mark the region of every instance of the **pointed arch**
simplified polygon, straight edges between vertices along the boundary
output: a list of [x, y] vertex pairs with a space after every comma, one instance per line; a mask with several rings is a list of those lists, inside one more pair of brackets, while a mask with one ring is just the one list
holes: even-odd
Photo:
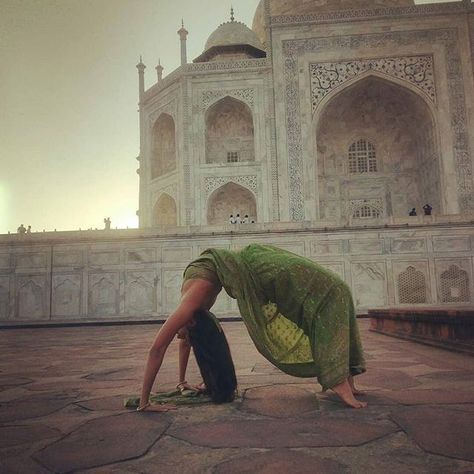
[[[317, 108], [314, 119], [315, 152], [317, 163], [317, 178], [319, 182], [319, 213], [322, 218], [349, 219], [347, 202], [364, 199], [381, 199], [387, 216], [406, 217], [407, 210], [422, 202], [431, 204], [440, 211], [442, 202], [441, 173], [434, 105], [423, 92], [410, 83], [375, 71], [370, 71], [345, 82], [325, 96]], [[376, 148], [367, 151], [366, 162], [359, 165], [355, 160], [354, 148], [362, 138], [368, 139]]]
[[177, 208], [175, 200], [168, 194], [163, 193], [156, 202], [153, 208], [152, 221], [152, 225], [155, 226], [165, 227], [168, 226], [177, 226]]
[[151, 179], [155, 179], [173, 171], [176, 169], [176, 133], [174, 120], [172, 116], [163, 112], [154, 123], [152, 131], [152, 145], [150, 167]]
[[228, 223], [230, 215], [236, 216], [239, 213], [241, 218], [248, 214], [250, 220], [257, 220], [257, 207], [255, 195], [248, 189], [240, 185], [233, 182], [228, 182], [214, 191], [208, 198], [207, 207], [207, 221], [208, 225], [223, 225]]
[[205, 117], [206, 151], [206, 163], [230, 163], [255, 161], [254, 124], [252, 111], [248, 105], [242, 101], [227, 95], [216, 102], [206, 110]]

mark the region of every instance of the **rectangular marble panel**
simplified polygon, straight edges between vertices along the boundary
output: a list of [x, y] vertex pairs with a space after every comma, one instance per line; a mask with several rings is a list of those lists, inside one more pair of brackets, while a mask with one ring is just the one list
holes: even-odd
[[108, 265], [116, 265], [120, 263], [120, 251], [91, 251], [89, 254], [89, 264], [93, 266]]
[[77, 251], [71, 250], [69, 251], [62, 251], [54, 252], [53, 257], [53, 264], [56, 266], [66, 266], [83, 265], [83, 255], [82, 251]]
[[125, 276], [125, 312], [133, 316], [138, 316], [149, 315], [156, 312], [156, 285], [158, 281], [154, 271], [148, 272], [127, 272]]
[[10, 276], [0, 276], [0, 320], [5, 320], [9, 318], [10, 298]]
[[53, 276], [52, 312], [54, 317], [63, 318], [80, 318], [81, 313], [82, 277], [80, 274], [57, 274]]
[[433, 247], [434, 251], [439, 252], [464, 251], [468, 251], [471, 249], [470, 244], [469, 237], [460, 237], [452, 236], [450, 237], [433, 237]]
[[343, 242], [339, 240], [334, 240], [332, 241], [326, 240], [322, 241], [313, 241], [311, 244], [311, 255], [339, 255], [343, 253]]
[[45, 253], [41, 253], [31, 253], [17, 254], [15, 255], [16, 267], [19, 268], [43, 268], [47, 265], [48, 259], [47, 261], [47, 256]]
[[422, 253], [426, 252], [426, 240], [423, 238], [400, 238], [396, 239], [391, 239], [391, 249], [392, 253]]
[[214, 248], [221, 249], [229, 250], [230, 249], [230, 245], [228, 244], [217, 244], [211, 243], [207, 245], [199, 245], [198, 248], [198, 255], [199, 255], [206, 250], [210, 248]]
[[11, 257], [10, 254], [0, 254], [0, 267], [1, 269], [10, 268]]
[[42, 276], [35, 275], [33, 276], [19, 276], [16, 280], [16, 299], [15, 318], [22, 320], [40, 320], [49, 318], [47, 311], [49, 300], [49, 292], [47, 292], [45, 278]]
[[169, 262], [190, 262], [192, 259], [192, 247], [169, 247], [162, 249], [162, 261], [166, 263]]
[[90, 273], [89, 276], [88, 301], [88, 316], [105, 315], [103, 316], [119, 314], [119, 273], [106, 272], [108, 273]]
[[301, 256], [305, 256], [305, 253], [304, 242], [296, 242], [292, 243], [284, 242], [278, 242], [275, 244], [271, 244], [276, 246], [279, 248], [283, 249]]
[[166, 313], [170, 313], [175, 310], [177, 306], [180, 301], [181, 295], [182, 276], [184, 271], [184, 267], [177, 269], [178, 268], [171, 269], [167, 269], [163, 270], [162, 289], [162, 307]]
[[325, 268], [326, 268], [334, 273], [338, 276], [343, 280], [345, 280], [345, 278], [344, 263], [336, 263], [318, 262]]
[[144, 249], [128, 249], [126, 253], [127, 263], [130, 264], [147, 263], [151, 263], [156, 261], [156, 248], [146, 248]]
[[351, 267], [353, 286], [353, 293], [356, 307], [373, 308], [386, 305], [387, 289], [387, 279], [385, 262], [353, 262]]
[[350, 240], [349, 243], [350, 253], [355, 255], [374, 254], [383, 254], [383, 240], [378, 239], [376, 240], [365, 240]]

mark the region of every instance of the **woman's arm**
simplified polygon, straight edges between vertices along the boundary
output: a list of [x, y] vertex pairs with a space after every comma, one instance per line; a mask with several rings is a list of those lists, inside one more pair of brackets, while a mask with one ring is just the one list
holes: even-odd
[[153, 343], [148, 355], [142, 388], [139, 410], [144, 410], [149, 404], [149, 397], [154, 381], [163, 361], [166, 350], [180, 328], [186, 326], [191, 320], [195, 311], [202, 308], [206, 308], [210, 298], [214, 295], [216, 290], [211, 282], [204, 280], [196, 280], [188, 281], [178, 307], [167, 320], [160, 329]]

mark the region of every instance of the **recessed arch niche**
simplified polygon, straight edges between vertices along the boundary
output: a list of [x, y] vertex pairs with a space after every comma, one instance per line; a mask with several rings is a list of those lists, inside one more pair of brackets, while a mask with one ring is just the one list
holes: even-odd
[[206, 163], [219, 163], [250, 162], [255, 161], [254, 128], [252, 112], [248, 105], [241, 101], [227, 96], [213, 104], [205, 113], [206, 139]]
[[[420, 210], [424, 204], [430, 203], [437, 212], [442, 212], [441, 205], [440, 167], [437, 148], [436, 127], [432, 112], [425, 99], [407, 87], [376, 75], [369, 75], [356, 81], [328, 97], [316, 118], [317, 176], [319, 188], [320, 217], [330, 219], [347, 218], [347, 203], [355, 199], [383, 199], [383, 216], [406, 216], [411, 208], [415, 207]], [[350, 148], [359, 140], [368, 140], [375, 146], [377, 163], [376, 172], [354, 172], [350, 165]]]
[[177, 226], [177, 208], [175, 200], [169, 195], [165, 193], [166, 194], [162, 194], [155, 204], [153, 210], [153, 226]]
[[176, 148], [175, 127], [175, 123], [173, 119], [169, 114], [162, 113], [156, 121], [153, 127], [152, 138], [151, 165], [151, 178], [154, 179], [164, 175], [173, 171], [176, 169]]
[[241, 217], [248, 215], [251, 220], [257, 221], [257, 209], [255, 196], [251, 191], [242, 186], [232, 182], [230, 182], [215, 190], [208, 199], [207, 218], [208, 225], [223, 225], [228, 223], [230, 215], [240, 214]]

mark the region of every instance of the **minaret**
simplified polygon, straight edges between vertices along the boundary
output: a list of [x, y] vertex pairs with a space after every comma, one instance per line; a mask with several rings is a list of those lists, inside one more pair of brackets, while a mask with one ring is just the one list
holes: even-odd
[[184, 27], [184, 22], [182, 19], [182, 26], [178, 31], [177, 33], [179, 34], [181, 43], [181, 65], [183, 66], [187, 64], [187, 47], [186, 45], [188, 32]]
[[157, 81], [159, 82], [162, 80], [163, 76], [163, 69], [164, 69], [162, 65], [160, 59], [159, 62], [157, 66], [155, 67], [157, 74]]
[[136, 66], [138, 70], [139, 78], [139, 100], [141, 104], [143, 98], [145, 89], [144, 80], [144, 74], [146, 67], [144, 63], [143, 65], [142, 58], [140, 55], [140, 61]]
[[139, 118], [140, 140], [140, 153], [137, 159], [140, 163], [139, 170], [136, 170], [140, 177], [139, 192], [139, 209], [137, 213], [139, 220], [139, 227], [146, 225], [144, 218], [146, 214], [144, 207], [146, 205], [145, 182], [143, 171], [144, 141], [144, 121], [143, 102], [145, 89], [144, 74], [146, 67], [142, 62], [142, 58], [140, 55], [140, 61], [137, 66], [139, 77]]

